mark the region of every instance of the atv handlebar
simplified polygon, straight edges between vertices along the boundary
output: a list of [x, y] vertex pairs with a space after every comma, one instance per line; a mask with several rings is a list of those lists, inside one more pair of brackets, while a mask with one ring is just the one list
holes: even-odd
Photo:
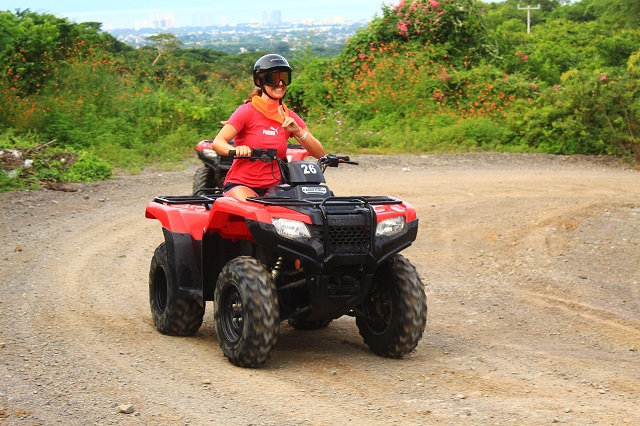
[[[236, 156], [236, 150], [234, 149], [229, 150], [229, 155], [235, 159], [247, 159], [251, 161], [262, 161], [266, 162], [277, 161], [282, 161], [277, 155], [276, 149], [253, 148], [250, 156]], [[337, 167], [341, 164], [347, 164], [358, 165], [358, 162], [351, 161], [349, 156], [340, 156], [333, 154], [328, 154], [318, 159], [317, 164], [322, 167], [323, 171], [328, 167]]]
[[338, 156], [334, 154], [329, 154], [318, 159], [317, 164], [322, 167], [323, 171], [328, 167], [338, 167], [339, 164], [349, 164], [358, 165], [358, 163], [350, 160], [350, 156]]
[[258, 160], [262, 161], [269, 162], [273, 161], [278, 158], [276, 149], [253, 148], [250, 156], [236, 156], [236, 150], [234, 149], [229, 150], [228, 154], [235, 159], [247, 159], [251, 161], [256, 161]]

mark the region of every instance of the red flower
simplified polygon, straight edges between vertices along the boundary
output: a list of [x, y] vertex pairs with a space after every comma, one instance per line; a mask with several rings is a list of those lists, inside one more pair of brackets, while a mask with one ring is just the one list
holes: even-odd
[[405, 5], [405, 0], [400, 0], [397, 5], [395, 5], [391, 4], [392, 7], [397, 10], [404, 7]]

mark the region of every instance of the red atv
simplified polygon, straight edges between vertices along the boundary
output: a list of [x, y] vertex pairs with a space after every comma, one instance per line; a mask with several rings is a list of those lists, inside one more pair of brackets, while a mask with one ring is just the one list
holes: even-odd
[[415, 209], [407, 203], [391, 196], [336, 196], [325, 184], [324, 174], [325, 168], [354, 163], [347, 157], [331, 155], [320, 158], [317, 162], [301, 161], [283, 162], [270, 150], [254, 149], [253, 154], [241, 161], [267, 161], [280, 168], [283, 183], [263, 197], [248, 198], [246, 202], [223, 196], [220, 189], [202, 190], [197, 195], [156, 197], [146, 208], [146, 217], [159, 220], [163, 226], [164, 242], [158, 246], [151, 261], [149, 286], [151, 311], [155, 325], [161, 333], [173, 335], [192, 335], [202, 324], [206, 301], [213, 301], [215, 326], [220, 346], [231, 363], [243, 367], [258, 367], [266, 361], [276, 343], [281, 321], [286, 320], [293, 328], [301, 330], [321, 329], [343, 315], [353, 316], [360, 333], [371, 351], [385, 357], [400, 358], [414, 349], [422, 337], [426, 322], [427, 305], [424, 287], [414, 267], [399, 252], [411, 245], [417, 236], [418, 222]]
[[[203, 163], [203, 166], [197, 169], [194, 176], [193, 189], [193, 194], [197, 194], [201, 189], [222, 187], [227, 173], [233, 161], [233, 157], [220, 155], [215, 152], [212, 148], [212, 140], [204, 140], [197, 143], [196, 150], [198, 156]], [[293, 144], [289, 144], [287, 150], [287, 159], [289, 162], [303, 160], [308, 156], [307, 150], [301, 145]], [[233, 145], [234, 141], [229, 142]]]

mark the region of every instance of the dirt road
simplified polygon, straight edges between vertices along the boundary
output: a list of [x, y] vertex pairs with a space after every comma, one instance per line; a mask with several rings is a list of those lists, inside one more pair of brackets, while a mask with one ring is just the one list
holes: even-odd
[[371, 354], [360, 338], [353, 319], [343, 317], [319, 332], [298, 332], [284, 323], [272, 358], [260, 369], [235, 368], [222, 356], [213, 327], [212, 305], [208, 304], [203, 328], [191, 339], [163, 336], [153, 328], [148, 301], [148, 268], [153, 251], [163, 236], [158, 222], [144, 219], [144, 205], [156, 195], [188, 194], [195, 165], [178, 172], [149, 171], [135, 176], [119, 176], [108, 182], [74, 185], [78, 192], [36, 192], [0, 193], [0, 424], [15, 425], [213, 425], [401, 425], [440, 424], [455, 425], [640, 424], [640, 173], [601, 159], [536, 155], [469, 154], [448, 156], [357, 157], [361, 165], [327, 172], [329, 184], [337, 194], [381, 194], [398, 196], [416, 206], [421, 221], [418, 241], [404, 253], [417, 268], [426, 286], [429, 306], [427, 329], [419, 347], [403, 360], [384, 359]]

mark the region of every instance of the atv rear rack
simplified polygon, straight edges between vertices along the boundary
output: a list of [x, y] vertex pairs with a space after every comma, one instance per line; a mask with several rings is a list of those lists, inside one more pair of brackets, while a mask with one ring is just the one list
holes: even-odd
[[208, 211], [213, 204], [218, 198], [222, 197], [222, 194], [211, 194], [209, 195], [198, 195], [176, 196], [158, 196], [154, 198], [154, 202], [165, 204], [174, 205], [184, 205], [189, 204], [196, 205], [200, 204], [205, 206]]

